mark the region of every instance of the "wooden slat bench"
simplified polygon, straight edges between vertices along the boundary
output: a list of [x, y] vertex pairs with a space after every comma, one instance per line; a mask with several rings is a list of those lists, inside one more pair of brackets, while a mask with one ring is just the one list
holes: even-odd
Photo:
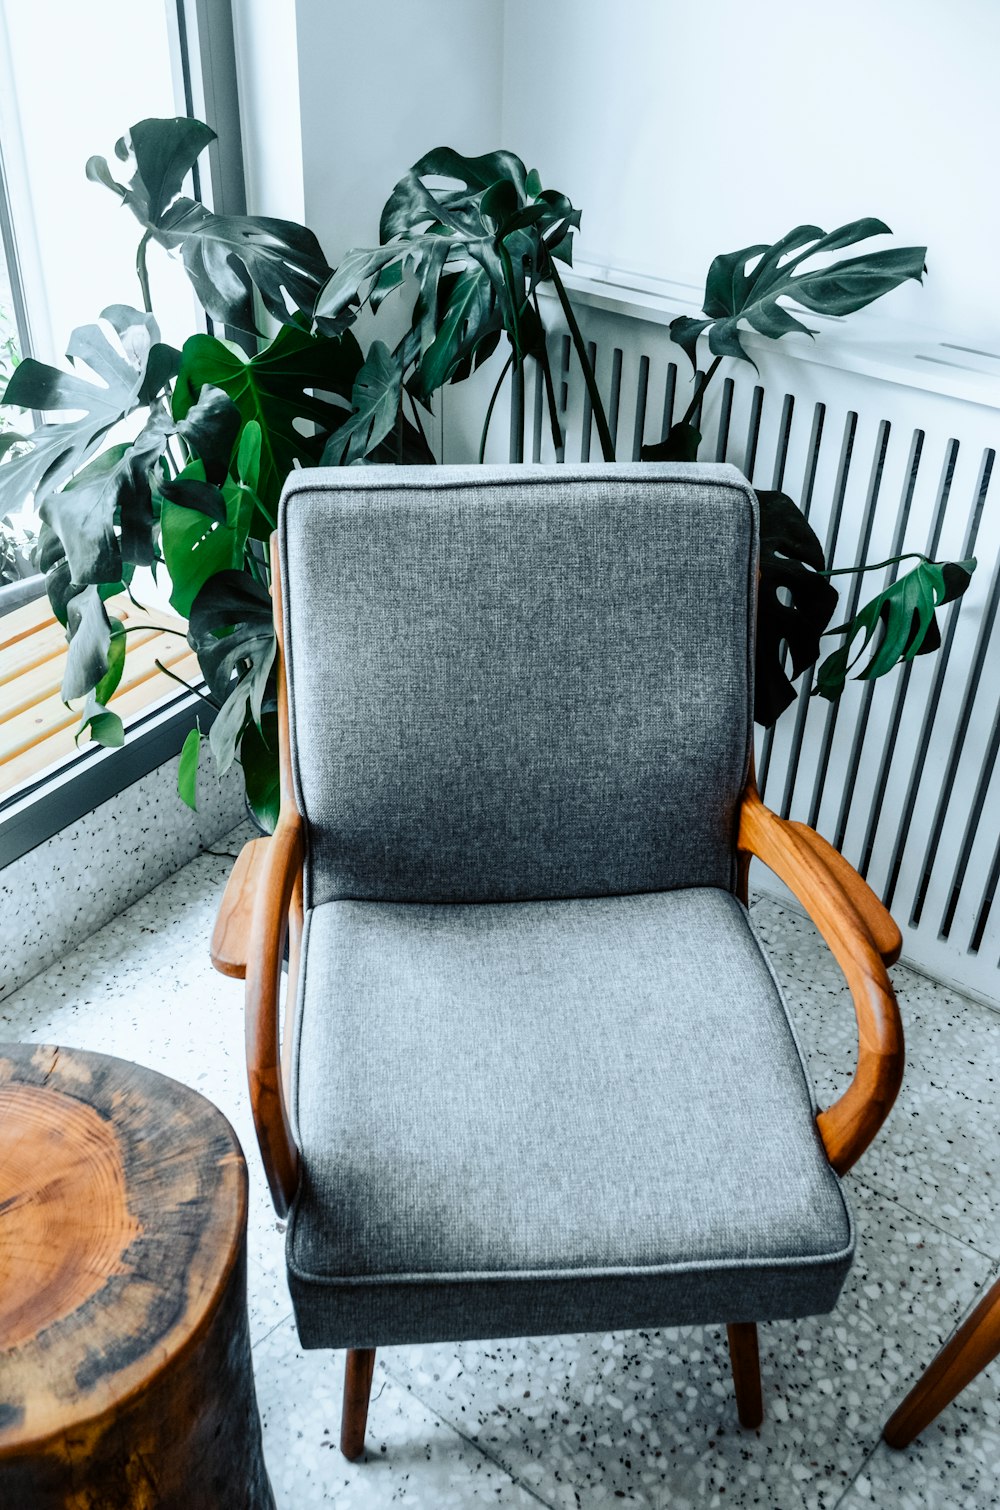
[[[47, 598], [43, 597], [0, 618], [0, 797], [8, 794], [76, 751], [74, 736], [80, 721], [79, 709], [66, 707], [60, 695], [67, 648], [65, 631], [54, 616]], [[177, 684], [156, 667], [157, 660], [190, 685], [202, 682], [197, 660], [183, 636], [184, 623], [171, 614], [144, 612], [123, 595], [108, 602], [108, 608], [130, 630], [122, 680], [109, 705], [124, 721], [177, 692]]]

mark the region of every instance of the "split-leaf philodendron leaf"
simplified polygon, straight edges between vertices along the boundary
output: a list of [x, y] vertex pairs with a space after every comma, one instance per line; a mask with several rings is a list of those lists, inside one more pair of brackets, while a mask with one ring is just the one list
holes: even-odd
[[752, 362], [741, 341], [740, 320], [762, 335], [775, 340], [792, 331], [816, 334], [778, 301], [785, 297], [804, 310], [829, 316], [843, 316], [864, 308], [908, 279], [923, 280], [926, 247], [890, 247], [831, 263], [805, 268], [801, 265], [817, 256], [847, 247], [876, 235], [889, 234], [889, 227], [879, 220], [864, 217], [827, 234], [815, 225], [798, 226], [772, 245], [756, 244], [713, 259], [705, 288], [704, 318], [679, 317], [670, 323], [671, 338], [683, 348], [696, 367], [698, 337], [707, 330], [709, 349], [714, 356], [728, 356]]
[[819, 657], [820, 639], [835, 610], [839, 593], [822, 573], [825, 567], [823, 547], [797, 506], [782, 492], [764, 491], [757, 494], [760, 510], [760, 573], [758, 593], [755, 681], [755, 721], [769, 728], [796, 697], [786, 666], [781, 646], [787, 647], [793, 677], [797, 677]]
[[296, 223], [265, 217], [216, 215], [181, 192], [184, 179], [216, 134], [203, 123], [186, 118], [144, 120], [135, 124], [128, 133], [126, 154], [136, 165], [128, 185], [117, 182], [105, 158], [93, 156], [87, 164], [87, 176], [113, 191], [132, 210], [146, 234], [168, 249], [177, 249], [201, 303], [212, 319], [244, 332], [257, 332], [252, 293], [256, 290], [270, 316], [284, 324], [297, 310], [311, 316], [317, 294], [332, 272], [312, 231]]
[[[312, 335], [295, 325], [285, 325], [272, 341], [250, 358], [236, 345], [205, 334], [194, 335], [184, 344], [173, 401], [174, 415], [179, 419], [190, 414], [190, 407], [207, 384], [224, 391], [235, 405], [244, 426], [257, 426], [258, 472], [255, 489], [274, 527], [281, 486], [296, 463], [315, 465], [319, 460], [326, 434], [344, 421], [363, 356], [351, 331], [336, 338]], [[333, 402], [319, 394], [334, 395]]]
[[[116, 339], [96, 323], [75, 330], [66, 349], [73, 368], [67, 372], [27, 357], [17, 366], [4, 392], [3, 403], [44, 412], [78, 412], [80, 417], [44, 423], [24, 438], [27, 449], [0, 465], [0, 513], [17, 510], [32, 497], [43, 520], [47, 515], [47, 506], [60, 487], [96, 452], [112, 428], [139, 407], [150, 404], [176, 371], [179, 354], [160, 342], [158, 326], [152, 316], [121, 304], [107, 307], [101, 315]], [[87, 540], [74, 550], [78, 560], [93, 559], [93, 571], [112, 570], [114, 552], [102, 517], [87, 529]], [[83, 366], [95, 375], [96, 383], [83, 373]], [[103, 580], [98, 575], [77, 580]]]
[[[831, 701], [842, 693], [848, 674], [874, 642], [874, 650], [866, 666], [858, 674], [859, 680], [872, 680], [885, 674], [897, 664], [910, 662], [915, 656], [936, 650], [942, 642], [934, 611], [965, 594], [977, 565], [974, 557], [959, 563], [922, 560], [871, 599], [850, 622], [828, 632], [846, 635], [844, 644], [826, 658], [818, 669], [815, 692]], [[860, 635], [861, 642], [856, 651], [853, 646]]]
[[[412, 325], [419, 338], [411, 389], [424, 401], [443, 384], [463, 377], [493, 351], [502, 332], [506, 331], [520, 357], [538, 352], [545, 337], [529, 300], [534, 287], [548, 276], [551, 258], [571, 261], [572, 233], [581, 216], [563, 194], [542, 190], [537, 172], [529, 174], [520, 158], [505, 150], [468, 158], [448, 148], [437, 148], [420, 159], [398, 183], [382, 211], [379, 247], [351, 251], [324, 288], [315, 308], [319, 327], [336, 330], [353, 317], [352, 307], [369, 297], [374, 307], [409, 274], [417, 288]], [[445, 189], [426, 181], [443, 178], [459, 186]]]

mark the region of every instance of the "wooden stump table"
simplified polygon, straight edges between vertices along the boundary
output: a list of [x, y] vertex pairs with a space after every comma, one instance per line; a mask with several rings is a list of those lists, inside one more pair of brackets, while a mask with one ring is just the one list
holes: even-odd
[[0, 1044], [0, 1507], [11, 1510], [273, 1510], [274, 1503], [263, 1460], [246, 1311], [247, 1170], [235, 1135], [222, 1114], [201, 1096], [178, 1083], [122, 1060], [65, 1048]]

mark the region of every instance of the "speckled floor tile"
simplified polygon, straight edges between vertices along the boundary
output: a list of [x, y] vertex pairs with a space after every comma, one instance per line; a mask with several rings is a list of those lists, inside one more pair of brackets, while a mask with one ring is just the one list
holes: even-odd
[[883, 1420], [917, 1371], [915, 1359], [929, 1357], [971, 1304], [990, 1271], [988, 1261], [874, 1193], [857, 1186], [851, 1191], [859, 1232], [859, 1256], [834, 1315], [760, 1328], [766, 1420], [760, 1433], [744, 1433], [737, 1424], [724, 1331], [721, 1327], [595, 1337], [533, 1339], [455, 1347], [385, 1350], [387, 1371], [555, 1505], [570, 1507], [615, 1501], [642, 1507], [711, 1505], [834, 1507], [878, 1440]]
[[1000, 1502], [1000, 1365], [996, 1364], [979, 1376], [947, 1410], [904, 1452], [896, 1452], [881, 1442], [837, 1510], [881, 1510], [890, 1505], [896, 1510], [983, 1510]]
[[0, 936], [4, 941], [0, 972], [0, 998], [9, 993], [115, 916], [139, 893], [155, 885], [229, 830], [245, 807], [240, 773], [235, 766], [222, 780], [209, 778], [200, 784], [197, 814], [180, 801], [176, 791], [178, 756], [122, 790], [116, 796], [0, 870]]
[[[994, 1258], [1000, 1260], [1000, 1206], [995, 1197], [995, 1172], [1000, 1153], [996, 1107], [1000, 1101], [1000, 1014], [934, 983], [901, 965], [892, 970], [906, 1036], [907, 1065], [902, 1090], [890, 1117], [859, 1167], [864, 1181]], [[760, 899], [752, 909], [755, 925], [766, 943], [806, 1053], [820, 1104], [829, 1104], [850, 1082], [856, 1057], [856, 1032], [850, 995], [833, 960], [810, 921], [768, 899]]]
[[289, 1322], [272, 1331], [254, 1350], [257, 1391], [264, 1431], [264, 1451], [279, 1510], [303, 1510], [332, 1503], [344, 1510], [371, 1510], [401, 1502], [441, 1510], [460, 1510], [464, 1507], [500, 1506], [536, 1510], [542, 1501], [456, 1432], [404, 1388], [392, 1382], [378, 1363], [373, 1382], [365, 1455], [355, 1464], [348, 1463], [339, 1452], [343, 1352], [302, 1352], [293, 1325]]

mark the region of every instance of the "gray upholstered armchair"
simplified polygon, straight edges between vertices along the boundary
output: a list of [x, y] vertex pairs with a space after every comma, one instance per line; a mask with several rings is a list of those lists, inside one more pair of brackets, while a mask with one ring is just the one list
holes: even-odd
[[[282, 807], [276, 835], [246, 847], [227, 891], [212, 950], [220, 969], [247, 977], [249, 1080], [265, 1166], [278, 1212], [289, 1212], [287, 1271], [303, 1345], [348, 1349], [342, 1448], [361, 1453], [375, 1347], [400, 1343], [727, 1322], [740, 1420], [761, 1422], [756, 1322], [829, 1311], [851, 1264], [854, 1232], [837, 1177], [862, 1153], [890, 1108], [902, 1074], [902, 1032], [886, 968], [900, 948], [895, 924], [863, 882], [818, 836], [765, 810], [752, 783], [752, 673], [757, 551], [756, 501], [748, 483], [731, 467], [373, 468], [297, 472], [286, 486], [274, 553], [281, 674]], [[756, 853], [798, 894], [826, 937], [852, 987], [859, 1028], [858, 1071], [839, 1102], [818, 1115], [780, 991], [744, 907], [749, 856]], [[278, 996], [287, 925], [290, 1005], [279, 1055]]]

